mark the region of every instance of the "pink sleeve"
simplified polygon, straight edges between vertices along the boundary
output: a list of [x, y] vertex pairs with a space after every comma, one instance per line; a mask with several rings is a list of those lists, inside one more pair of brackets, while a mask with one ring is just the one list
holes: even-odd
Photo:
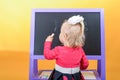
[[45, 58], [50, 60], [58, 58], [57, 57], [57, 48], [51, 49], [51, 46], [52, 42], [48, 41], [47, 40], [44, 44], [44, 56]]
[[89, 63], [84, 51], [83, 50], [82, 48], [82, 58], [80, 64], [80, 69], [83, 70], [87, 68], [89, 64]]

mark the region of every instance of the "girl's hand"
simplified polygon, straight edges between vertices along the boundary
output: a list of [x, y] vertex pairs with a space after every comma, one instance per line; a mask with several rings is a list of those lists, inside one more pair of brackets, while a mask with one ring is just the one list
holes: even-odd
[[45, 41], [51, 41], [52, 42], [53, 41], [54, 33], [53, 33], [47, 37]]

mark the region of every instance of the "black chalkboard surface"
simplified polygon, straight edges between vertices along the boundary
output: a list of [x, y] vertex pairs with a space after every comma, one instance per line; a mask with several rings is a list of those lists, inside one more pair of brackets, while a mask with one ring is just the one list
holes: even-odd
[[[100, 12], [35, 12], [35, 23], [34, 21], [35, 25], [34, 38], [34, 55], [43, 55], [43, 50], [44, 42], [47, 36], [54, 32], [55, 34], [52, 46], [53, 49], [56, 46], [61, 45], [60, 41], [59, 43], [59, 38], [60, 28], [63, 21], [74, 15], [80, 15], [84, 17], [85, 23], [85, 34], [86, 38], [85, 45], [83, 48], [85, 51], [86, 55], [101, 55], [101, 39], [100, 22]], [[56, 28], [56, 32], [55, 30]]]

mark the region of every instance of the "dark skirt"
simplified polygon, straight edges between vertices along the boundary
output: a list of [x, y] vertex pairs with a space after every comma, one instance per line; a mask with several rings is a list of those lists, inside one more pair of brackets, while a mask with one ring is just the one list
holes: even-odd
[[80, 72], [73, 74], [68, 74], [62, 73], [58, 71], [57, 71], [54, 69], [51, 74], [48, 80], [84, 80], [83, 76], [82, 76], [81, 72]]

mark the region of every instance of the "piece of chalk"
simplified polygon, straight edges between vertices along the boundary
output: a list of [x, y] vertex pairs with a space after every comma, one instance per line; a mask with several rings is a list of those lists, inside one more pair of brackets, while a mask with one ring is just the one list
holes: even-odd
[[54, 33], [52, 33], [51, 36], [52, 38], [54, 35]]

